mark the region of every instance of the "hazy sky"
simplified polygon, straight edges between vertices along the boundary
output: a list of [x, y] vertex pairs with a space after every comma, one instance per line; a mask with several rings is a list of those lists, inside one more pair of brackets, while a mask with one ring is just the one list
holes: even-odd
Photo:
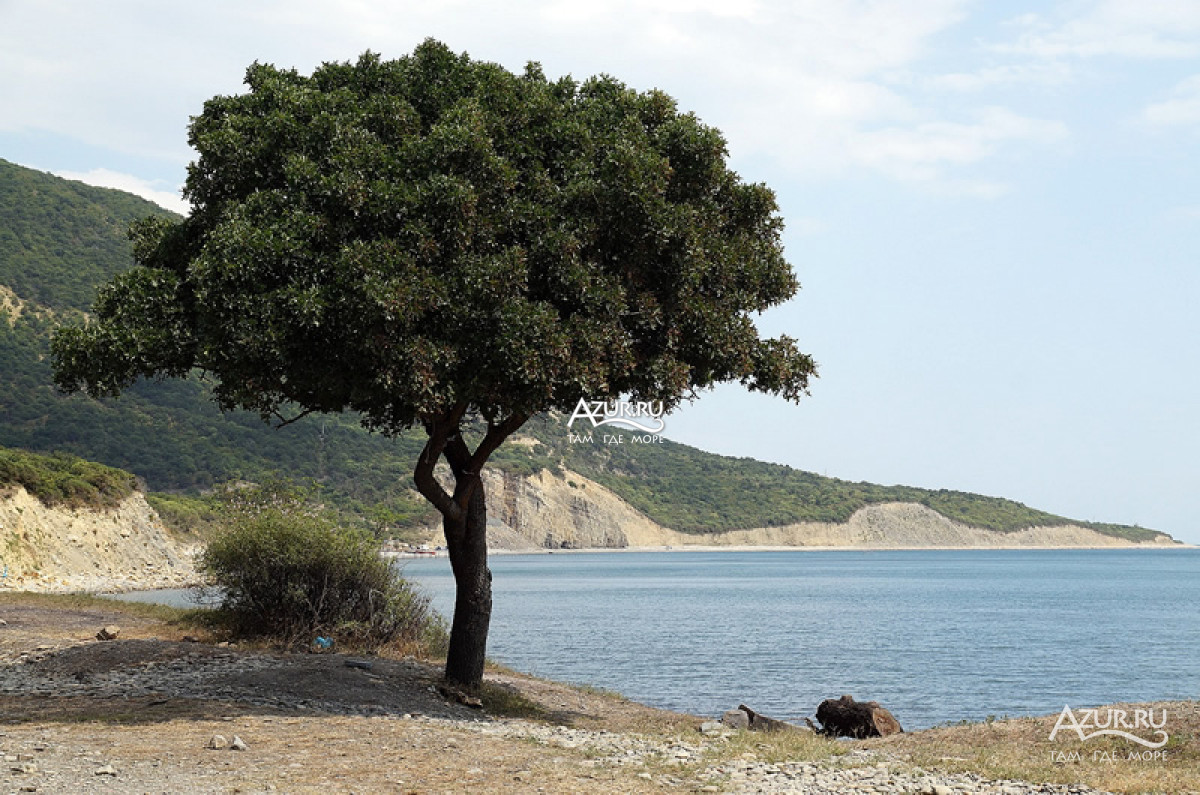
[[786, 249], [804, 287], [796, 299], [762, 318], [764, 332], [792, 334], [821, 364], [811, 397], [798, 406], [724, 387], [668, 419], [668, 436], [711, 451], [775, 461], [849, 480], [956, 489], [1003, 496], [1074, 518], [1141, 524], [1200, 544], [1200, 355], [1200, 185], [1200, 1], [1012, 2], [933, 0], [586, 2], [225, 2], [181, 4], [136, 0], [0, 0], [0, 158], [88, 182], [131, 190], [183, 211], [177, 192], [192, 154], [185, 141], [188, 121], [212, 95], [238, 93], [246, 66], [257, 60], [308, 72], [321, 62], [351, 60], [367, 49], [398, 58], [428, 36], [516, 71], [536, 59], [549, 75], [611, 73], [638, 89], [662, 88], [728, 136], [732, 165], [746, 178], [775, 188], [787, 223]]

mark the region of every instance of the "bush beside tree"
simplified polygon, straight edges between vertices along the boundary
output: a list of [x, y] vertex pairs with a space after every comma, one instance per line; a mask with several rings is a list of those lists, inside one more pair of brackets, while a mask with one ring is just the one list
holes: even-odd
[[200, 559], [200, 569], [223, 595], [220, 610], [235, 637], [265, 639], [291, 647], [312, 645], [318, 636], [333, 640], [335, 647], [375, 653], [382, 650], [438, 656], [444, 654], [447, 634], [445, 622], [430, 607], [430, 599], [399, 574], [388, 561], [380, 557], [378, 543], [368, 532], [340, 524], [323, 512], [267, 489], [242, 500], [227, 528], [216, 533]]

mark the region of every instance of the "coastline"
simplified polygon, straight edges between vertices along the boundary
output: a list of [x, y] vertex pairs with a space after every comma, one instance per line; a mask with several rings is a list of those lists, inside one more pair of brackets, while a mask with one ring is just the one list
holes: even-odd
[[[1022, 545], [929, 546], [837, 545], [821, 546], [761, 545], [666, 545], [632, 546], [617, 548], [594, 547], [571, 549], [532, 548], [528, 549], [488, 548], [488, 555], [581, 554], [654, 552], [784, 552], [791, 551], [814, 552], [833, 552], [942, 551], [1055, 551], [1078, 550], [1084, 551], [1107, 550], [1191, 550], [1200, 549], [1199, 545], [1183, 544], [1131, 544], [1122, 545], [1046, 545], [1042, 546]], [[437, 553], [437, 557], [446, 557], [444, 550]], [[427, 557], [412, 554], [411, 558]]]

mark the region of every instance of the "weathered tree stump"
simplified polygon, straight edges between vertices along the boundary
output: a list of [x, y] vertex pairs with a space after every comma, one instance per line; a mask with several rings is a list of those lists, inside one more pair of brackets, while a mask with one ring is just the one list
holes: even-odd
[[816, 716], [821, 725], [821, 732], [827, 736], [860, 738], [884, 736], [902, 732], [902, 727], [890, 712], [874, 701], [864, 702], [856, 702], [850, 695], [843, 695], [839, 700], [827, 699], [818, 706]]

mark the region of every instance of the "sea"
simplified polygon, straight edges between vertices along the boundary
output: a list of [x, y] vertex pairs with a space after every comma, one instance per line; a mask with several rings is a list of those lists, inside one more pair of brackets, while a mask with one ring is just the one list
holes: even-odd
[[[820, 701], [845, 694], [884, 705], [908, 728], [1059, 712], [1064, 708], [1122, 702], [1200, 698], [1200, 550], [1046, 550], [760, 551], [683, 551], [501, 555], [492, 556], [494, 602], [488, 656], [512, 668], [548, 678], [607, 689], [652, 706], [715, 717], [742, 704], [771, 717], [794, 720], [814, 714]], [[453, 579], [447, 559], [401, 561], [404, 574], [424, 587], [445, 616], [453, 611]]]
[[[715, 718], [742, 703], [763, 714], [790, 721], [814, 715], [820, 701], [848, 694], [861, 701], [878, 700], [909, 730], [991, 718], [1053, 714], [1062, 710], [1117, 702], [1200, 699], [1200, 549], [1041, 550], [763, 551], [643, 551], [493, 555], [491, 561], [494, 601], [487, 655], [510, 668], [548, 678], [610, 690], [652, 706]], [[419, 584], [447, 618], [453, 609], [453, 578], [446, 557], [397, 561], [405, 576]]]

